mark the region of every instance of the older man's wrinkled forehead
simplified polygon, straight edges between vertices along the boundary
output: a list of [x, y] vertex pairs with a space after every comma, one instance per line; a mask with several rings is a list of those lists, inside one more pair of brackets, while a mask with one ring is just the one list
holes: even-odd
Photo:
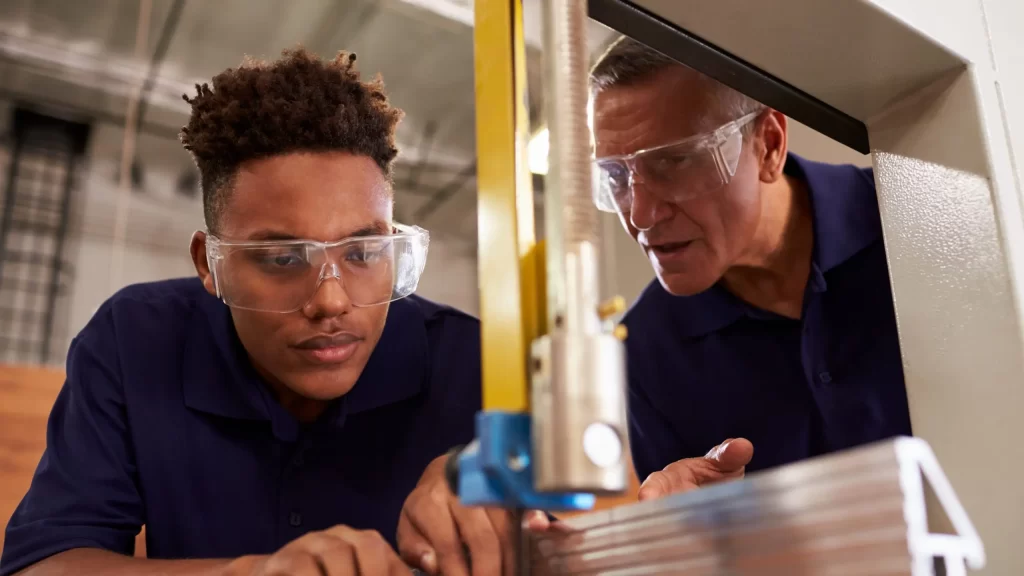
[[675, 64], [629, 83], [609, 86], [595, 92], [591, 107], [596, 149], [598, 156], [626, 154], [639, 150], [667, 144], [710, 131], [742, 114], [723, 92], [717, 82], [685, 66]]

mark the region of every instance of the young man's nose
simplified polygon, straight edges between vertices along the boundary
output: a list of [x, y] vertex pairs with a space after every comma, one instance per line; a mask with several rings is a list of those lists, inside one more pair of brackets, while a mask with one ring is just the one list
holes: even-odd
[[309, 302], [304, 309], [304, 313], [311, 318], [341, 316], [351, 311], [353, 305], [345, 285], [345, 280], [336, 264], [332, 263], [327, 263], [322, 273], [316, 290]]

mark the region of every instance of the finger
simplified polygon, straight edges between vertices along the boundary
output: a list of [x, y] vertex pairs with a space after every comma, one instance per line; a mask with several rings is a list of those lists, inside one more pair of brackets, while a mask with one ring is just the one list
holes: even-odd
[[319, 550], [316, 559], [323, 576], [353, 576], [360, 573], [356, 558], [356, 550], [352, 544], [340, 538], [334, 538], [334, 543], [330, 546]]
[[[348, 543], [354, 551], [357, 573], [363, 576], [374, 576], [385, 575], [389, 572], [390, 558], [395, 555], [384, 539], [376, 531], [358, 531], [346, 526], [340, 526], [331, 530], [332, 533], [337, 535]], [[332, 572], [331, 576], [335, 576]]]
[[413, 527], [426, 539], [434, 556], [435, 574], [444, 574], [444, 576], [469, 576], [470, 572], [459, 535], [455, 520], [449, 508], [447, 487], [434, 485], [428, 488], [423, 488], [423, 495], [406, 508], [406, 515]]
[[282, 550], [268, 559], [262, 572], [263, 576], [322, 576], [322, 572], [314, 556], [301, 550], [291, 551]]
[[486, 512], [498, 538], [502, 568], [502, 573], [506, 576], [514, 576], [516, 572], [517, 547], [522, 530], [522, 523], [516, 524], [513, 516], [508, 510], [499, 508], [487, 508]]
[[417, 568], [431, 575], [436, 575], [438, 571], [437, 556], [429, 541], [413, 524], [404, 510], [399, 520], [396, 536], [399, 554], [402, 560], [411, 567]]
[[[390, 576], [413, 576], [413, 571], [396, 556], [392, 564], [389, 565], [387, 574]], [[416, 574], [420, 574], [422, 572], [417, 571]]]
[[[406, 563], [401, 560], [397, 554], [392, 554], [388, 557], [386, 574], [390, 576], [412, 576], [413, 573], [410, 567]], [[422, 572], [417, 571], [417, 575]]]
[[725, 474], [739, 472], [752, 460], [754, 448], [751, 442], [743, 438], [727, 440], [710, 451], [704, 458], [714, 466], [716, 470]]
[[546, 512], [536, 510], [532, 510], [524, 513], [522, 526], [525, 529], [532, 532], [543, 532], [548, 530], [551, 526], [551, 522]]
[[666, 491], [666, 487], [663, 485], [665, 481], [660, 473], [656, 472], [648, 476], [641, 484], [638, 491], [637, 497], [639, 501], [644, 501], [658, 498]]
[[693, 459], [675, 462], [664, 470], [651, 474], [642, 484], [638, 493], [638, 500], [645, 501], [659, 498], [675, 492], [681, 492], [691, 490], [699, 487], [693, 480], [691, 468]]
[[557, 520], [550, 524], [548, 532], [555, 533], [569, 533], [574, 532], [577, 530], [565, 522]]
[[[453, 498], [450, 502], [450, 511], [455, 520], [459, 535], [468, 549], [472, 576], [487, 576], [502, 573], [502, 552], [500, 539], [485, 509], [473, 507], [463, 507]], [[448, 572], [444, 568], [444, 558], [441, 562], [443, 575], [447, 576]]]
[[321, 574], [326, 576], [347, 575], [355, 573], [354, 557], [351, 550], [351, 545], [341, 538], [335, 528], [329, 531], [310, 533], [291, 543], [289, 547], [300, 553], [313, 559], [317, 568], [316, 574]]

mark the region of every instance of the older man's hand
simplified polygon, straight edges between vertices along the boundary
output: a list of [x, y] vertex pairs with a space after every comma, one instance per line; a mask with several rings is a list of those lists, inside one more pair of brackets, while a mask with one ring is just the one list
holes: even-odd
[[651, 474], [641, 485], [638, 495], [639, 500], [649, 500], [675, 493], [687, 491], [720, 481], [742, 478], [745, 472], [745, 467], [750, 461], [753, 455], [754, 448], [751, 442], [743, 438], [727, 440], [709, 451], [704, 457], [684, 459], [673, 463], [662, 470]]

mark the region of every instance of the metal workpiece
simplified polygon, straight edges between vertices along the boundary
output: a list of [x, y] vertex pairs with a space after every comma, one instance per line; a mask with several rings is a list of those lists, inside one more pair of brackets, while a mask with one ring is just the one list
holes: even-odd
[[627, 489], [629, 479], [626, 426], [626, 409], [624, 397], [625, 367], [624, 345], [612, 334], [598, 333], [579, 336], [557, 330], [551, 334], [538, 339], [532, 348], [531, 371], [533, 381], [532, 394], [534, 485], [538, 492], [565, 492], [574, 491], [598, 494], [620, 493]]
[[[918, 438], [899, 438], [750, 475], [744, 479], [655, 500], [566, 519], [566, 529], [531, 537], [532, 575], [579, 574], [639, 575], [643, 574], [730, 575], [932, 575], [937, 563], [943, 563], [947, 575], [962, 575], [985, 566], [985, 553], [979, 537], [938, 464], [929, 446]], [[930, 534], [926, 509], [926, 482], [954, 528], [955, 534]]]

